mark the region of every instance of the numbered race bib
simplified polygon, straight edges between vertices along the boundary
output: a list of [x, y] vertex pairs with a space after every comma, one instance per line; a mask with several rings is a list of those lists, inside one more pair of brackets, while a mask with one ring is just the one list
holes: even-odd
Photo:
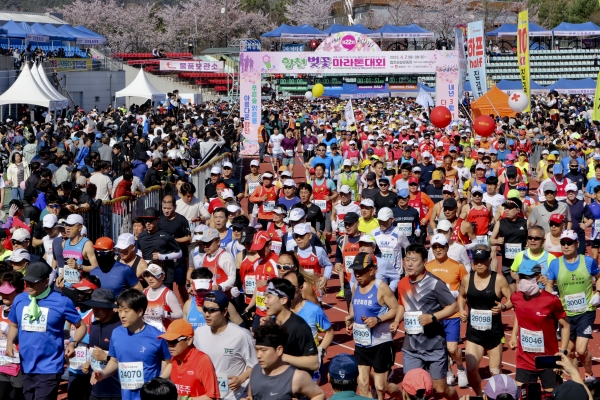
[[325, 211], [327, 207], [327, 201], [325, 200], [314, 200], [314, 204], [318, 206], [320, 208], [322, 212], [326, 212]]
[[355, 165], [359, 164], [358, 163], [358, 158], [356, 157], [351, 157], [350, 159], [352, 164]]
[[478, 330], [482, 331], [491, 330], [492, 326], [492, 310], [482, 310], [470, 309], [470, 321], [472, 328]]
[[254, 191], [260, 184], [259, 182], [248, 182], [248, 184], [249, 194], [252, 195]]
[[88, 348], [84, 346], [78, 346], [75, 350], [75, 356], [70, 359], [69, 362], [69, 367], [73, 369], [77, 370], [81, 369], [81, 366], [87, 362], [88, 358]]
[[30, 321], [28, 311], [28, 307], [24, 307], [22, 312], [22, 316], [21, 325], [22, 330], [33, 332], [46, 332], [47, 326], [48, 315], [49, 309], [46, 307], [40, 307], [41, 315], [37, 320]]
[[350, 267], [354, 262], [355, 256], [345, 256], [344, 260], [345, 264], [344, 262], [346, 272], [348, 272], [350, 271]]
[[520, 332], [520, 338], [521, 344], [523, 351], [527, 352], [536, 353], [545, 353], [544, 344], [544, 339], [542, 331], [531, 331], [521, 327]]
[[219, 390], [221, 397], [221, 398], [225, 398], [229, 391], [228, 382], [228, 378], [226, 374], [217, 374], [217, 378], [218, 382]]
[[0, 340], [0, 366], [4, 365], [13, 364], [19, 364], [20, 362], [20, 358], [19, 353], [15, 350], [13, 353], [15, 357], [13, 358], [7, 356], [6, 353], [7, 346], [7, 342], [4, 338], [3, 340]]
[[266, 310], [265, 297], [265, 292], [257, 292], [256, 301], [256, 307], [263, 311]]
[[118, 362], [119, 378], [122, 388], [128, 390], [136, 390], [141, 388], [144, 384], [143, 361], [137, 362]]
[[312, 143], [308, 144], [307, 143], [306, 150], [309, 151], [313, 151], [314, 149], [314, 144]]
[[594, 229], [596, 233], [600, 233], [600, 220], [595, 220], [594, 223]]
[[422, 311], [415, 311], [411, 312], [405, 312], [404, 317], [405, 332], [408, 334], [419, 334], [424, 333], [423, 327], [419, 321], [419, 316], [422, 315]]
[[381, 258], [391, 262], [392, 264], [394, 260], [394, 252], [384, 251], [382, 251], [382, 256]]
[[386, 164], [386, 168], [389, 170], [393, 169], [394, 165], [393, 167], [393, 162], [387, 161]]
[[268, 212], [272, 212], [274, 209], [275, 205], [275, 201], [266, 201], [264, 202], [263, 203], [263, 210], [265, 213]]
[[371, 329], [364, 324], [360, 324], [355, 322], [353, 325], [353, 337], [356, 344], [365, 347], [371, 346], [372, 342]]
[[516, 244], [512, 243], [508, 243], [506, 244], [505, 245], [505, 257], [508, 259], [514, 259], [519, 252], [521, 252], [522, 248], [521, 249], [522, 245], [520, 243]]
[[565, 295], [564, 298], [567, 311], [575, 313], [584, 312], [588, 310], [588, 304], [586, 296], [584, 292], [579, 292], [581, 293]]
[[397, 226], [399, 231], [403, 232], [407, 237], [412, 235], [412, 223], [398, 223]]
[[[108, 362], [109, 361], [100, 361], [94, 358], [92, 351], [89, 352], [90, 356], [90, 364], [91, 368], [95, 371], [102, 371], [106, 366]], [[108, 354], [108, 351], [104, 351], [105, 354]]]
[[294, 151], [292, 150], [285, 150], [285, 153], [288, 158], [290, 158], [294, 156]]
[[338, 229], [339, 233], [346, 233], [345, 226], [345, 222], [342, 220], [338, 220]]
[[70, 268], [66, 266], [65, 265], [64, 272], [64, 280], [66, 283], [75, 284], [79, 283], [81, 280], [80, 270]]
[[488, 245], [488, 236], [486, 235], [478, 235], [480, 236], [476, 236], [476, 242], [477, 244]]
[[272, 241], [271, 244], [271, 250], [277, 254], [279, 255], [281, 251], [282, 246], [282, 242], [280, 241]]
[[249, 295], [253, 295], [255, 291], [256, 287], [256, 276], [252, 275], [250, 276], [245, 276], [244, 280], [245, 286], [245, 293]]

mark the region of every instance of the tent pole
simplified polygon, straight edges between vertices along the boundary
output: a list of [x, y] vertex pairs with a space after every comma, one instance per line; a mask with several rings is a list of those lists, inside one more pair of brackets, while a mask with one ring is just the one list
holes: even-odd
[[490, 103], [490, 104], [496, 113], [498, 117], [499, 116], [501, 117], [499, 113], [494, 106], [492, 102], [489, 98], [486, 92], [484, 95], [488, 100]]

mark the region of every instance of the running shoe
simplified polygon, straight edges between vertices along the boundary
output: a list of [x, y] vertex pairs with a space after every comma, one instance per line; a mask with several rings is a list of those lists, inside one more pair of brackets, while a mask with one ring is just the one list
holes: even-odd
[[456, 382], [456, 378], [452, 371], [447, 371], [447, 385], [450, 386], [454, 386]]
[[336, 297], [337, 299], [341, 299], [343, 300], [345, 299], [345, 295], [343, 287], [337, 294]]
[[594, 383], [596, 380], [597, 379], [593, 376], [595, 375], [590, 375], [586, 373], [585, 376], [584, 382], [587, 383]]
[[458, 386], [462, 388], [468, 387], [468, 380], [466, 372], [464, 369], [458, 369], [457, 373], [458, 377]]

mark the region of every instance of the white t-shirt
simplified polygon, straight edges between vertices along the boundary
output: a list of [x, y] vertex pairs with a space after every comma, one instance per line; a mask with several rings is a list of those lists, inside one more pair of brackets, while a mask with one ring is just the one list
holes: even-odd
[[[193, 344], [196, 348], [209, 356], [214, 366], [217, 376], [227, 376], [225, 377], [237, 376], [245, 372], [247, 368], [255, 367], [258, 363], [255, 352], [254, 341], [249, 331], [229, 322], [224, 332], [217, 334], [213, 334], [210, 326], [204, 326], [198, 327], [195, 331]], [[235, 391], [231, 391], [222, 398], [226, 400], [235, 400], [245, 398], [247, 394], [248, 379]]]
[[185, 217], [189, 221], [200, 216], [204, 216], [206, 219], [210, 219], [210, 215], [204, 206], [204, 205], [198, 198], [193, 198], [190, 204], [185, 203], [182, 199], [176, 201], [176, 212], [181, 215]]
[[487, 192], [483, 194], [483, 203], [488, 203], [492, 205], [492, 214], [495, 215], [498, 207], [503, 204], [506, 200], [503, 195], [497, 193], [493, 196], [489, 196]]
[[98, 172], [97, 173], [93, 173], [89, 179], [90, 183], [92, 183], [97, 186], [96, 200], [101, 200], [103, 201], [110, 200], [112, 192], [113, 184], [111, 179], [102, 173]]
[[276, 135], [272, 135], [269, 140], [269, 141], [272, 145], [272, 150], [273, 154], [276, 154], [283, 153], [283, 150], [281, 146], [281, 141], [285, 138], [283, 134], [280, 133]]

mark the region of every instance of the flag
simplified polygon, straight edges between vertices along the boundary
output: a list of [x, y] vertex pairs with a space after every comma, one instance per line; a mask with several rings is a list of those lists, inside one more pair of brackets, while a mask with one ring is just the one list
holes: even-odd
[[345, 113], [344, 111], [345, 119], [346, 121], [348, 126], [355, 123], [355, 118], [351, 100], [348, 100], [348, 101], [345, 107]]
[[432, 98], [430, 94], [424, 90], [423, 86], [421, 84], [420, 87], [418, 95], [416, 99], [416, 103], [420, 105], [425, 109], [427, 109], [434, 106], [434, 103]]
[[474, 99], [477, 99], [487, 93], [486, 60], [485, 54], [484, 33], [483, 21], [476, 21], [474, 22], [469, 22], [467, 29], [468, 44], [467, 51], [468, 56], [467, 60], [468, 64], [468, 72], [471, 89]]
[[598, 74], [597, 80], [597, 84], [595, 93], [594, 98], [594, 108], [592, 114], [592, 120], [595, 121], [600, 121], [600, 71]]
[[[528, 10], [524, 10], [518, 14], [517, 50], [518, 62], [519, 69], [523, 90], [529, 102], [530, 102], [530, 79], [529, 56], [529, 45], [528, 22]], [[524, 112], [530, 112], [530, 106], [528, 105]]]

